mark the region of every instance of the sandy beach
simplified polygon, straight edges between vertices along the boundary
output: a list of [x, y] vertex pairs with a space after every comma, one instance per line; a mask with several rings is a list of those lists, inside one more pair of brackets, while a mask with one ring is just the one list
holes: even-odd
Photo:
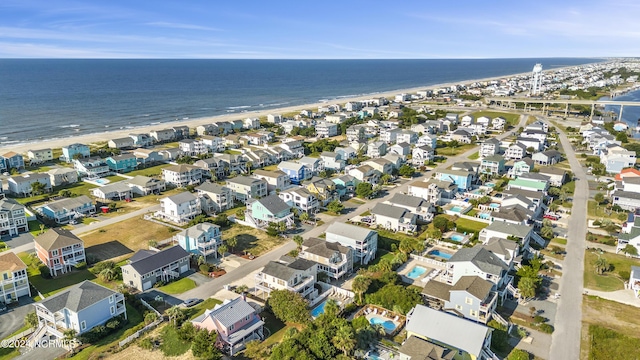
[[440, 84], [368, 94], [363, 96], [335, 99], [323, 102], [271, 109], [260, 111], [227, 114], [215, 116], [168, 122], [156, 125], [142, 126], [131, 129], [127, 129], [88, 134], [42, 141], [29, 142], [6, 145], [0, 148], [0, 153], [12, 151], [20, 153], [25, 153], [31, 149], [36, 149], [49, 148], [56, 149], [72, 143], [82, 143], [87, 144], [107, 141], [116, 138], [126, 137], [131, 133], [148, 133], [153, 130], [157, 130], [167, 128], [178, 125], [186, 125], [192, 128], [205, 124], [209, 124], [215, 122], [242, 119], [249, 117], [261, 117], [270, 114], [280, 114], [309, 109], [316, 111], [319, 106], [328, 104], [337, 103], [343, 104], [347, 102], [369, 99], [376, 97], [393, 97], [397, 94], [404, 93], [415, 93], [418, 91], [428, 89], [436, 89], [461, 84], [468, 84], [476, 82], [482, 82], [530, 74], [528, 72], [510, 75]]

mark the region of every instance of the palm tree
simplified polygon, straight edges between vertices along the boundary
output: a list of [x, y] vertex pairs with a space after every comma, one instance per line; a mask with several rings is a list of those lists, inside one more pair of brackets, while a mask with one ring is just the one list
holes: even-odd
[[300, 249], [302, 244], [304, 241], [303, 237], [299, 235], [295, 235], [293, 238], [293, 241], [298, 245], [296, 246]]
[[307, 212], [302, 212], [299, 217], [300, 220], [304, 222], [305, 221], [309, 220], [310, 216], [309, 215]]
[[339, 327], [337, 332], [332, 341], [335, 346], [339, 349], [343, 351], [344, 355], [347, 356], [352, 352], [356, 345], [356, 341], [352, 326], [344, 325]]
[[199, 266], [205, 264], [206, 264], [207, 261], [206, 260], [205, 256], [201, 255], [200, 255], [197, 260], [198, 267]]
[[637, 256], [638, 256], [638, 251], [636, 247], [630, 244], [627, 244], [622, 250], [626, 255]]
[[167, 317], [168, 316], [170, 321], [173, 321], [174, 327], [176, 323], [178, 318], [179, 318], [183, 315], [182, 313], [182, 309], [178, 306], [176, 305], [166, 310]]
[[230, 247], [232, 252], [233, 252], [234, 247], [236, 246], [238, 242], [238, 238], [235, 236], [226, 240], [227, 245]]
[[227, 245], [223, 244], [218, 247], [218, 252], [222, 257], [223, 261], [224, 259], [225, 253], [226, 253], [228, 249]]
[[598, 260], [597, 258], [595, 262], [596, 271], [598, 274], [602, 274], [603, 273], [609, 269], [609, 265], [608, 261], [604, 258], [600, 256], [598, 256]]
[[362, 297], [369, 287], [372, 281], [370, 278], [362, 275], [357, 275], [354, 279], [352, 283], [352, 290], [358, 294], [360, 304], [361, 302], [362, 304]]
[[114, 268], [109, 267], [104, 269], [99, 273], [99, 277], [104, 281], [110, 281], [114, 280], [116, 276], [116, 272]]

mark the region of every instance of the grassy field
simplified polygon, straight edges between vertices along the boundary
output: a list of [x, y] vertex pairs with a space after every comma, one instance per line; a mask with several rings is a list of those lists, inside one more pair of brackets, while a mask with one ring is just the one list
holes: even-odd
[[168, 164], [162, 164], [150, 167], [136, 170], [127, 173], [127, 175], [132, 176], [146, 176], [150, 177], [157, 176], [161, 175], [162, 171], [161, 172], [162, 168], [169, 166]]
[[222, 232], [222, 239], [226, 240], [233, 237], [237, 237], [238, 243], [233, 250], [237, 254], [243, 254], [243, 252], [248, 252], [255, 256], [259, 256], [283, 244], [288, 241], [286, 238], [280, 237], [271, 237], [266, 234], [266, 232], [253, 228], [235, 224], [228, 229]]
[[478, 231], [478, 232], [488, 226], [489, 224], [462, 218], [458, 218], [455, 222], [457, 226], [459, 226], [464, 227], [473, 231]]
[[[46, 279], [41, 276], [38, 267], [41, 263], [39, 259], [33, 259], [29, 253], [24, 252], [17, 254], [19, 257], [27, 266], [29, 282], [32, 285], [41, 293], [46, 297], [53, 295], [67, 287], [81, 282], [85, 280], [94, 280], [96, 277], [86, 269], [80, 270], [75, 270], [69, 273], [57, 276], [55, 279]], [[34, 297], [39, 295], [35, 292]]]
[[180, 294], [192, 289], [196, 287], [196, 282], [191, 279], [187, 278], [183, 278], [176, 281], [174, 281], [167, 285], [158, 288], [160, 290], [168, 294]]
[[192, 307], [185, 310], [185, 313], [189, 319], [192, 319], [203, 314], [208, 309], [213, 309], [217, 305], [223, 302], [219, 300], [214, 298], [209, 298], [197, 305]]
[[179, 336], [177, 331], [175, 327], [167, 324], [162, 328], [161, 334], [162, 342], [160, 348], [164, 355], [169, 356], [178, 356], [183, 354], [189, 350], [191, 346], [191, 342], [182, 340]]
[[487, 117], [491, 119], [498, 117], [502, 117], [507, 121], [508, 125], [514, 126], [518, 124], [519, 119], [520, 115], [518, 114], [505, 112], [489, 111], [480, 111], [469, 114], [475, 117], [476, 119], [483, 116]]
[[442, 156], [453, 156], [458, 155], [478, 146], [474, 144], [462, 144], [457, 147], [454, 148], [450, 147], [441, 147], [436, 149], [437, 155]]
[[479, 152], [476, 152], [474, 153], [469, 156], [468, 155], [468, 159], [475, 160], [479, 159], [480, 155], [479, 156]]
[[598, 360], [616, 360], [637, 359], [637, 355], [640, 345], [640, 308], [602, 299], [594, 296], [583, 296], [583, 313], [581, 337], [581, 359]]
[[103, 228], [79, 235], [85, 243], [85, 247], [88, 255], [96, 256], [100, 260], [104, 260], [113, 258], [132, 253], [141, 249], [147, 249], [149, 240], [161, 241], [174, 236], [175, 230], [169, 227], [145, 220], [141, 217], [134, 217]]
[[588, 200], [587, 211], [589, 217], [599, 219], [610, 219], [615, 222], [619, 223], [627, 219], [626, 213], [621, 213], [624, 217], [621, 221], [618, 217], [619, 214], [615, 212], [608, 214], [605, 211], [605, 205], [600, 205], [596, 206], [597, 202], [594, 200]]
[[[585, 256], [584, 287], [602, 291], [612, 291], [624, 289], [624, 281], [628, 281], [631, 266], [640, 266], [640, 260], [616, 254], [604, 252], [601, 255], [591, 251], [586, 251]], [[596, 273], [595, 265], [598, 255], [605, 258], [611, 266], [611, 270], [601, 275]]]
[[109, 180], [111, 183], [120, 181], [124, 180], [128, 179], [127, 178], [117, 175], [114, 175], [103, 178]]

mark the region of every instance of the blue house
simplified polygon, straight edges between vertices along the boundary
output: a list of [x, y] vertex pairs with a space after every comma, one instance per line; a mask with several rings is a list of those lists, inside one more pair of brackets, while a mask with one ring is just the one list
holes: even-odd
[[23, 156], [15, 152], [8, 152], [0, 156], [0, 171], [4, 172], [14, 168], [19, 170], [20, 169], [24, 169], [25, 166]]
[[347, 174], [331, 180], [336, 184], [336, 189], [340, 197], [344, 197], [348, 194], [353, 194], [356, 186], [359, 181], [353, 176]]
[[458, 188], [460, 190], [466, 191], [471, 187], [473, 180], [473, 174], [466, 171], [458, 170], [442, 170], [436, 174], [437, 180], [453, 182]]
[[190, 253], [207, 257], [209, 255], [213, 255], [217, 257], [217, 247], [222, 244], [221, 232], [219, 226], [211, 223], [201, 223], [186, 229], [174, 236], [180, 246], [186, 251]]
[[88, 146], [83, 144], [78, 143], [74, 143], [66, 146], [62, 148], [63, 155], [61, 159], [69, 163], [71, 163], [76, 155], [79, 154], [79, 156], [83, 158], [90, 157], [90, 150]]
[[132, 171], [136, 168], [138, 164], [137, 159], [133, 154], [122, 154], [120, 155], [107, 157], [105, 160], [110, 170], [120, 173], [126, 173]]
[[307, 167], [306, 165], [295, 162], [289, 161], [283, 161], [278, 165], [278, 169], [284, 172], [291, 179], [291, 183], [299, 185], [302, 181], [310, 179], [313, 175], [312, 170]]

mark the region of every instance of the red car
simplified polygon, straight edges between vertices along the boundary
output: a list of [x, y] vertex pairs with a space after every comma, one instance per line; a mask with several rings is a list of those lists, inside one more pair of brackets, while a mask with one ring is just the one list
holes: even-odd
[[555, 221], [559, 219], [559, 217], [555, 215], [550, 214], [546, 214], [542, 217], [545, 219], [547, 219]]

